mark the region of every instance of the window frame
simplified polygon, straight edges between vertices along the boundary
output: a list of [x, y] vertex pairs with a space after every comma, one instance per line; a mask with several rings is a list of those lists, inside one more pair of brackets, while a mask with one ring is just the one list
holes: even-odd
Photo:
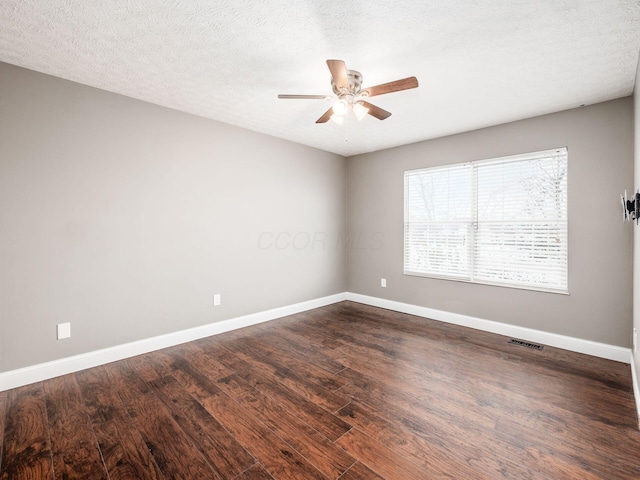
[[[407, 170], [403, 171], [403, 198], [404, 202], [403, 235], [403, 275], [475, 284], [492, 286], [566, 295], [570, 294], [570, 279], [569, 270], [570, 260], [569, 243], [570, 237], [569, 220], [569, 150], [567, 146], [506, 156], [469, 161], [446, 164]], [[563, 153], [565, 157], [566, 173], [565, 185], [566, 203], [566, 252], [565, 261], [566, 283], [565, 288], [551, 288], [540, 286], [501, 282], [495, 282], [487, 280], [474, 278], [476, 243], [477, 226], [479, 222], [478, 217], [478, 196], [477, 169], [476, 165], [518, 162], [559, 153]], [[407, 268], [407, 236], [409, 223], [408, 218], [408, 176], [423, 171], [432, 171], [443, 170], [471, 165], [472, 169], [471, 193], [472, 199], [472, 219], [469, 223], [461, 220], [452, 220], [444, 223], [453, 225], [457, 223], [471, 225], [469, 252], [469, 278], [463, 278], [455, 276], [432, 273], [415, 272]]]

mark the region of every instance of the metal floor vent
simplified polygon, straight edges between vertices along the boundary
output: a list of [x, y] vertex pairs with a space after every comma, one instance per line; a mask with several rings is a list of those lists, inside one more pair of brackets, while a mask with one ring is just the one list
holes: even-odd
[[511, 339], [508, 343], [522, 346], [538, 350], [542, 350], [544, 347], [541, 345], [515, 339]]

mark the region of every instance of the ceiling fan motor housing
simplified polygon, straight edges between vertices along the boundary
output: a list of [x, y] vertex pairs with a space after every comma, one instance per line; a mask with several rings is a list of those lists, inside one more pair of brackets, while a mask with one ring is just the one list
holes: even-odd
[[357, 95], [360, 91], [362, 83], [362, 75], [360, 72], [353, 70], [347, 70], [346, 72], [349, 83], [349, 87], [348, 91], [340, 90], [335, 84], [333, 77], [331, 79], [331, 84], [333, 92], [339, 97], [341, 97], [346, 94]]

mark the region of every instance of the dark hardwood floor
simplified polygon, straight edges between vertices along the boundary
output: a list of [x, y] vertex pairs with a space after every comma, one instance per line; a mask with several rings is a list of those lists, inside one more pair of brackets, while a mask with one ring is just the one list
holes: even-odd
[[628, 365], [546, 347], [541, 352], [508, 343], [504, 337], [349, 302], [335, 305], [0, 393], [0, 479], [343, 479], [549, 479], [640, 479], [640, 439]]

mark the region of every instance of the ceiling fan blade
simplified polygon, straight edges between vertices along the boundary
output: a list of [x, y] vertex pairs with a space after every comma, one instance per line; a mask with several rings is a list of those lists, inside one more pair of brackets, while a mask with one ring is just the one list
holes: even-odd
[[299, 95], [283, 94], [279, 94], [278, 97], [280, 99], [325, 99], [329, 97], [326, 95]]
[[380, 120], [383, 120], [391, 116], [391, 112], [389, 112], [366, 101], [361, 101], [361, 104], [369, 110], [367, 114], [371, 115]]
[[331, 60], [327, 60], [327, 64], [330, 70], [334, 83], [339, 90], [344, 89], [349, 89], [350, 86], [347, 74], [347, 70], [345, 62], [341, 60], [333, 60], [329, 59]]
[[363, 89], [364, 90], [368, 91], [368, 96], [371, 97], [384, 94], [410, 89], [418, 87], [418, 82], [416, 77], [408, 77], [403, 79]]
[[315, 123], [326, 123], [330, 118], [333, 114], [333, 107], [332, 107], [324, 113]]

